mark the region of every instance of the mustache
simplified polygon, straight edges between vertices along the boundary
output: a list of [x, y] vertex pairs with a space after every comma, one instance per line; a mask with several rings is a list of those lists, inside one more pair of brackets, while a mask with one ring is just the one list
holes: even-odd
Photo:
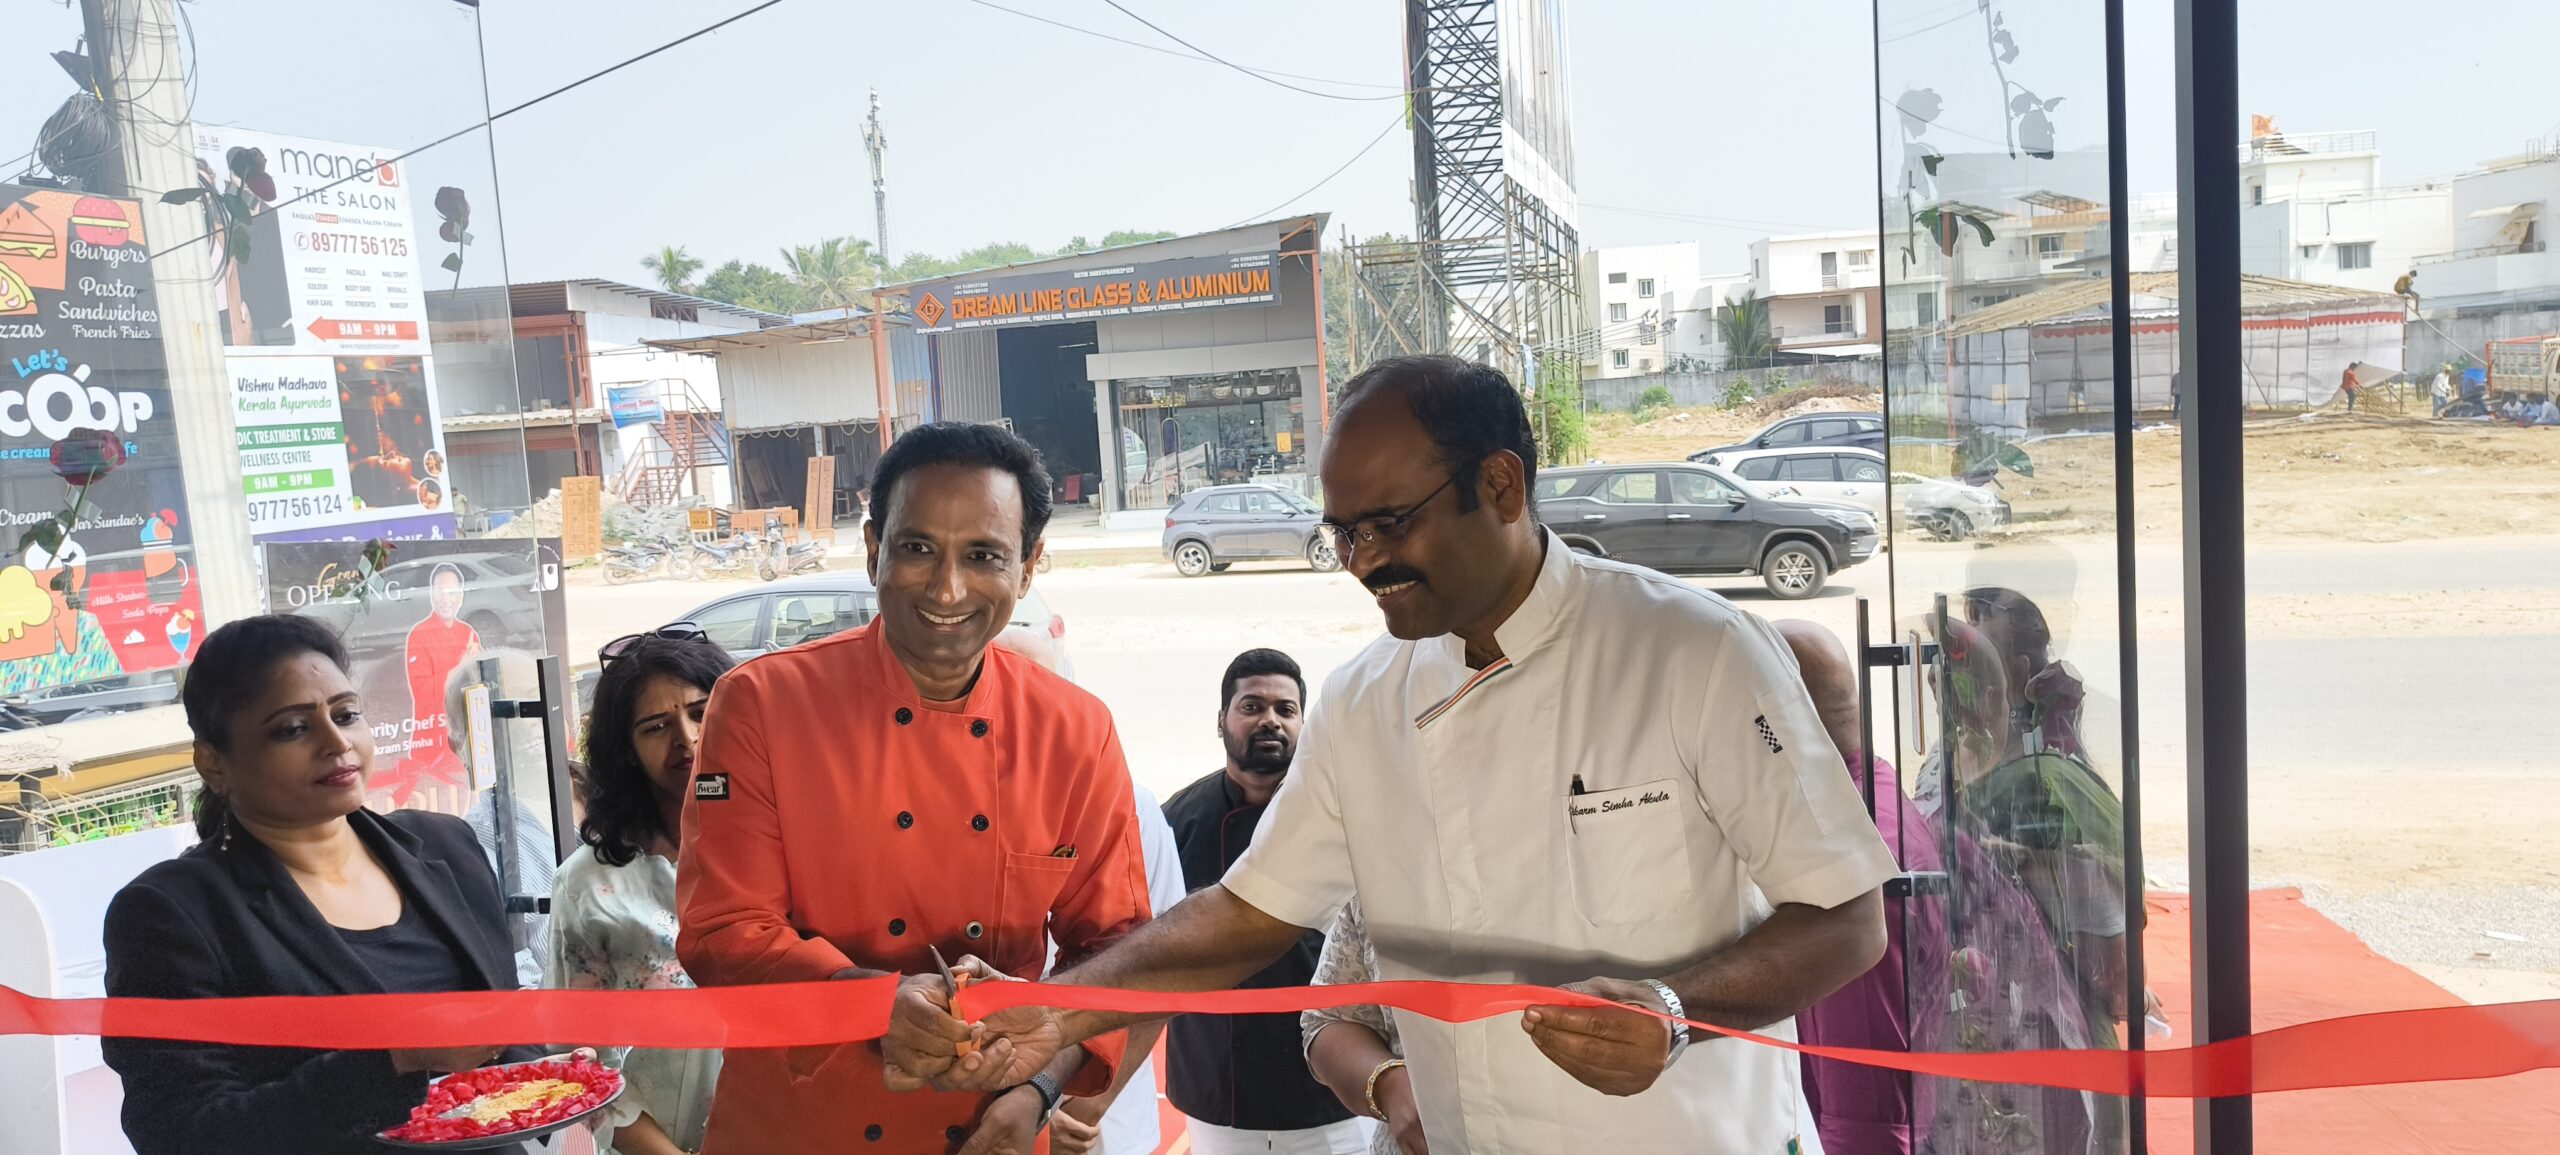
[[1408, 566], [1390, 564], [1382, 567], [1363, 578], [1364, 585], [1373, 591], [1408, 582], [1427, 584], [1427, 578], [1420, 572]]

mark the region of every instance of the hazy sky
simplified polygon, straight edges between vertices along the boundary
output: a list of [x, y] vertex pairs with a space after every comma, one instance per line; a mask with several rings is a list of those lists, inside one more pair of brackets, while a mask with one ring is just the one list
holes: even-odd
[[[1367, 101], [1308, 96], [1211, 63], [1094, 38], [964, 0], [793, 0], [499, 123], [494, 153], [510, 276], [518, 280], [581, 276], [642, 280], [637, 257], [670, 242], [707, 259], [773, 260], [776, 247], [832, 233], [872, 234], [871, 198], [859, 127], [867, 88], [881, 90], [890, 138], [892, 248], [946, 252], [997, 239], [1047, 246], [1120, 228], [1207, 229], [1287, 211], [1328, 210], [1353, 232], [1409, 231], [1410, 145], [1394, 95], [1401, 53], [1401, 6], [1393, 0], [1122, 0], [1168, 30], [1235, 62], [1323, 79], [1290, 83]], [[1578, 174], [1586, 244], [1699, 240], [1711, 268], [1741, 269], [1754, 236], [1875, 223], [1875, 10], [1864, 0], [1577, 0], [1568, 4]], [[400, 151], [466, 125], [483, 105], [474, 42], [486, 40], [488, 105], [503, 108], [751, 5], [752, 0], [484, 0], [481, 29], [455, 0], [365, 0], [361, 21], [339, 0], [188, 3], [197, 36], [199, 118]], [[2449, 0], [2417, 9], [2370, 0], [2249, 0], [2243, 102], [2296, 130], [2377, 129], [2391, 179], [2453, 171], [2518, 149], [2560, 123], [2546, 79], [2498, 45], [2560, 43], [2560, 6], [2537, 0]], [[1888, 97], [1913, 84], [1941, 89], [1949, 105], [1938, 136], [1952, 153], [2001, 135], [1977, 0], [1884, 0]], [[2007, 71], [2050, 101], [2065, 149], [2102, 142], [2104, 104], [2096, 0], [2066, 5], [2003, 0], [2019, 50]], [[2170, 0], [2131, 0], [2131, 155], [2137, 192], [2173, 186]], [[68, 82], [30, 50], [0, 80], [0, 139], [29, 140]], [[1100, 0], [1000, 0], [1052, 20], [1187, 53]], [[488, 188], [487, 144], [475, 134], [418, 159], [421, 178]], [[78, 36], [77, 14], [48, 3], [14, 6], [21, 48], [51, 50]], [[1377, 142], [1313, 195], [1293, 197]]]

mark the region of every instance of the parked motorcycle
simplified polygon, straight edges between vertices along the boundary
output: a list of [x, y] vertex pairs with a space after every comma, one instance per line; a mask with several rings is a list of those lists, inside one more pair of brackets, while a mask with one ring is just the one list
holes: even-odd
[[693, 541], [690, 560], [695, 576], [710, 578], [730, 578], [748, 573], [764, 552], [761, 541], [738, 534], [724, 543], [697, 539]]
[[768, 525], [764, 537], [764, 552], [757, 562], [757, 573], [763, 580], [772, 581], [786, 575], [820, 571], [825, 568], [827, 549], [823, 543], [808, 541], [795, 545], [787, 543], [780, 525]]
[[673, 540], [658, 538], [637, 540], [606, 548], [600, 562], [607, 584], [618, 585], [634, 580], [653, 578], [662, 573], [682, 581], [691, 576], [693, 565], [690, 553]]

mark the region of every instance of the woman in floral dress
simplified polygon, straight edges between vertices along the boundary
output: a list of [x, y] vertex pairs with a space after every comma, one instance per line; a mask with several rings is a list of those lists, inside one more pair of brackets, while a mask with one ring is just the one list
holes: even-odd
[[[676, 959], [675, 870], [683, 801], [690, 788], [702, 717], [713, 683], [734, 661], [699, 631], [681, 625], [607, 644], [588, 727], [585, 813], [579, 828], [583, 845], [562, 865], [556, 878], [545, 962], [546, 986], [577, 990], [681, 989], [694, 986]], [[701, 1145], [722, 1059], [719, 1050], [618, 1049], [606, 1055], [622, 1069], [627, 1088], [600, 1127], [598, 1142], [611, 1155], [688, 1155]]]

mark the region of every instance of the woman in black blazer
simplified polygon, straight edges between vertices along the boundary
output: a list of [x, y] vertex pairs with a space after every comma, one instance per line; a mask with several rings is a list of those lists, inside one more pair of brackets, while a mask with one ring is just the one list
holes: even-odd
[[[310, 618], [278, 615], [237, 620], [206, 637], [181, 692], [204, 788], [196, 818], [201, 841], [175, 859], [157, 864], [121, 890], [105, 915], [106, 985], [109, 996], [179, 998], [352, 994], [515, 989], [516, 982], [499, 889], [469, 826], [459, 818], [410, 810], [381, 815], [363, 809], [374, 741], [349, 675], [350, 657], [333, 633]], [[469, 1069], [503, 1057], [499, 1046], [397, 1051], [328, 1051], [109, 1038], [103, 1055], [124, 1081], [123, 1128], [139, 1155], [383, 1152], [369, 1136], [404, 1121], [436, 1073]]]

